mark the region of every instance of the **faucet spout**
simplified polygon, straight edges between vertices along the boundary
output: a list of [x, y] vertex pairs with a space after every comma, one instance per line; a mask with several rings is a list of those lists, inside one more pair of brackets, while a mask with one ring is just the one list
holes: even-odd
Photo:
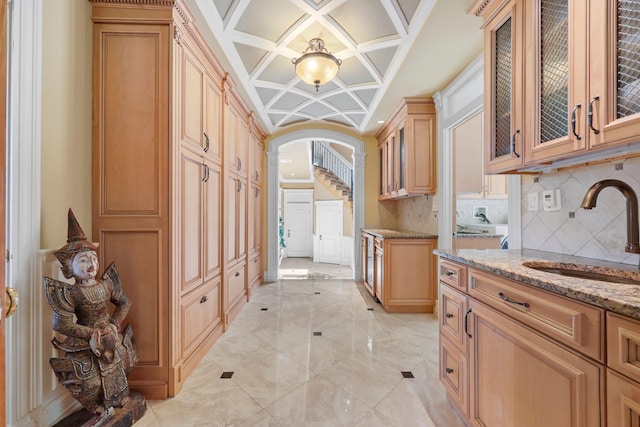
[[613, 187], [617, 189], [623, 194], [626, 199], [627, 244], [626, 242], [625, 251], [631, 253], [640, 253], [638, 217], [638, 199], [636, 194], [632, 188], [626, 183], [622, 181], [613, 179], [606, 179], [595, 183], [587, 191], [582, 202], [581, 207], [585, 209], [591, 209], [595, 207], [598, 196], [601, 190], [607, 187]]

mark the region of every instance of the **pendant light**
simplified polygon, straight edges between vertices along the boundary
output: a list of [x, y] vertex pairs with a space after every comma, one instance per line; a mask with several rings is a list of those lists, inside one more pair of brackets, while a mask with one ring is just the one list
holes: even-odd
[[303, 82], [315, 85], [317, 92], [320, 85], [328, 82], [336, 76], [342, 61], [331, 54], [327, 50], [324, 46], [324, 41], [319, 38], [310, 39], [309, 45], [305, 50], [300, 58], [295, 58], [291, 60], [295, 66], [296, 73]]

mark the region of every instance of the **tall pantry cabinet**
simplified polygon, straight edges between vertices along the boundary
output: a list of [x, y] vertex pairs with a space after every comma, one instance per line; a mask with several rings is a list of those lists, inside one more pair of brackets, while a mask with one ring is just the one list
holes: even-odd
[[[181, 0], [146, 0], [143, 5], [137, 0], [88, 0], [92, 3], [93, 35], [93, 143], [92, 184], [93, 240], [100, 243], [99, 256], [102, 267], [115, 260], [125, 291], [133, 303], [127, 319], [133, 326], [140, 361], [129, 377], [130, 386], [150, 399], [162, 399], [177, 394], [185, 380], [231, 320], [229, 313], [236, 313], [248, 297], [247, 266], [247, 229], [256, 227], [251, 221], [262, 219], [262, 204], [252, 205], [253, 213], [247, 216], [248, 158], [262, 157], [264, 135], [233, 87], [233, 83], [201, 38], [186, 7]], [[260, 255], [253, 241], [252, 257]], [[257, 285], [262, 275], [252, 273]], [[249, 141], [257, 138], [258, 143], [249, 145]]]

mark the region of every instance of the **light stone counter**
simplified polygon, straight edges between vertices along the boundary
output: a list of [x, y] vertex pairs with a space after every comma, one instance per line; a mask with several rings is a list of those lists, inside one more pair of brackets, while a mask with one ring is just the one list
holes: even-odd
[[622, 270], [625, 277], [640, 280], [640, 272], [635, 265], [616, 263], [535, 250], [507, 250], [493, 249], [485, 250], [462, 249], [458, 250], [434, 250], [434, 253], [442, 258], [457, 262], [507, 278], [600, 307], [621, 314], [640, 319], [640, 285], [613, 283], [588, 279], [570, 277], [536, 270], [522, 265], [523, 262], [541, 261], [557, 263], [557, 266], [577, 264], [590, 266], [592, 271], [604, 273], [613, 270]]

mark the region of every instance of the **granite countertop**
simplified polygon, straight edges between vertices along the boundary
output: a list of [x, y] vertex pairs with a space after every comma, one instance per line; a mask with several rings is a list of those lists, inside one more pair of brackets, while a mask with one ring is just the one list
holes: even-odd
[[380, 238], [419, 239], [435, 239], [439, 236], [426, 233], [419, 232], [406, 230], [396, 230], [377, 228], [363, 228], [362, 231]]
[[489, 249], [482, 250], [466, 249], [457, 250], [434, 250], [435, 254], [443, 258], [454, 261], [510, 279], [606, 309], [621, 314], [640, 319], [640, 285], [607, 282], [583, 278], [577, 278], [541, 271], [521, 265], [525, 262], [551, 262], [560, 267], [571, 267], [571, 265], [588, 265], [592, 271], [605, 273], [613, 270], [617, 270], [626, 277], [640, 280], [640, 272], [635, 265], [610, 262], [555, 253], [532, 250], [511, 250]]

